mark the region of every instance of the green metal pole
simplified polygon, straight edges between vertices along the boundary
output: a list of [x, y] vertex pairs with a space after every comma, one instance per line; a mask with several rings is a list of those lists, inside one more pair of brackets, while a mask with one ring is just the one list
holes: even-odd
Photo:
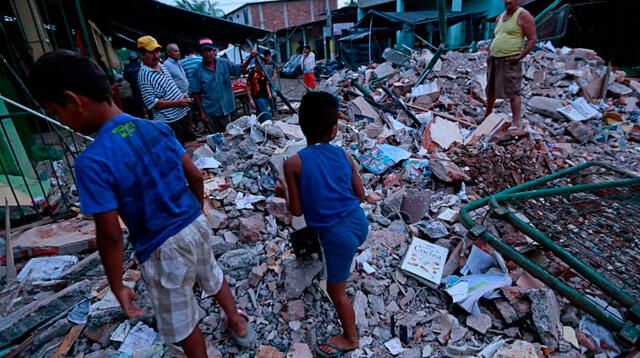
[[373, 100], [373, 98], [371, 95], [370, 91], [355, 79], [352, 79], [351, 84], [354, 86], [366, 97]]
[[75, 0], [75, 3], [79, 21], [82, 33], [83, 33], [83, 37], [87, 51], [88, 57], [93, 57], [92, 45], [90, 39], [87, 24], [85, 19], [83, 13], [81, 5], [80, 0]]
[[14, 160], [16, 161], [17, 167], [26, 189], [34, 207], [35, 212], [38, 213], [39, 211], [37, 206], [36, 201], [31, 191], [29, 184], [27, 180], [26, 175], [23, 170], [18, 157], [14, 149], [13, 145], [6, 129], [3, 122], [0, 120], [0, 126], [5, 137], [11, 153]]
[[440, 46], [419, 78], [414, 86], [418, 86], [422, 84], [428, 75], [432, 70], [437, 62], [443, 54], [447, 51], [445, 47], [444, 47], [442, 43]]
[[546, 8], [534, 18], [534, 20], [536, 23], [540, 21], [543, 18], [557, 6], [563, 1], [561, 0], [556, 0]]
[[446, 21], [446, 5], [445, 0], [438, 0], [437, 3], [437, 7], [439, 15], [439, 27], [441, 39], [441, 43], [447, 45], [448, 45], [447, 40], [448, 33], [447, 35], [447, 33], [448, 29]]
[[541, 267], [529, 260], [520, 253], [509, 246], [494, 236], [484, 228], [477, 225], [470, 219], [469, 212], [477, 209], [487, 204], [489, 197], [468, 204], [460, 210], [461, 217], [466, 226], [471, 224], [471, 232], [479, 236], [492, 247], [505, 256], [512, 260], [524, 269], [569, 300], [576, 306], [584, 310], [594, 317], [598, 322], [615, 331], [621, 333], [621, 338], [624, 338], [628, 343], [634, 344], [640, 334], [639, 330], [631, 324], [624, 322], [595, 303], [585, 297], [569, 286], [560, 281]]
[[[514, 226], [540, 244], [547, 250], [552, 252], [559, 258], [566, 263], [573, 269], [587, 278], [606, 293], [627, 308], [634, 307], [633, 311], [636, 316], [640, 306], [636, 300], [618, 287], [612, 284], [592, 268], [573, 256], [541, 232], [526, 223], [505, 207], [499, 206], [502, 201], [511, 199], [518, 194], [507, 194], [505, 195], [498, 195], [491, 197], [490, 204], [491, 208], [500, 215], [504, 215]], [[605, 188], [610, 188], [615, 187], [612, 185]], [[562, 190], [567, 188], [558, 188]]]
[[[625, 323], [621, 320], [559, 280], [555, 277], [494, 236], [483, 226], [475, 223], [471, 218], [469, 213], [489, 204], [493, 197], [489, 196], [467, 204], [460, 211], [460, 217], [463, 224], [473, 234], [480, 237], [491, 246], [503, 255], [512, 260], [553, 289], [590, 314], [597, 320], [609, 328], [618, 332], [621, 339], [634, 345], [640, 335], [640, 330], [631, 323]], [[530, 189], [554, 180], [563, 176], [577, 172], [595, 165], [610, 167], [596, 162], [587, 162], [580, 165], [560, 171], [549, 175], [505, 190], [495, 195], [504, 195]], [[630, 175], [623, 171], [615, 170], [621, 174]]]
[[[401, 29], [396, 31], [396, 48], [401, 48], [404, 43], [404, 31], [405, 30]], [[396, 0], [396, 12], [401, 13], [405, 11], [405, 5], [404, 0]]]

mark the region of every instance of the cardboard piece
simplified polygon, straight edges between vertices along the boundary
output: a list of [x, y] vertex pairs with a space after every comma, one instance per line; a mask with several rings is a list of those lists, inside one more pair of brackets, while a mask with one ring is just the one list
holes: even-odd
[[483, 121], [475, 130], [471, 135], [464, 140], [464, 144], [466, 145], [478, 140], [483, 136], [491, 137], [496, 134], [508, 128], [509, 124], [510, 126], [509, 117], [505, 114], [497, 113], [493, 113], [483, 120]]
[[437, 117], [434, 122], [429, 128], [431, 136], [431, 140], [436, 143], [446, 151], [454, 142], [462, 143], [463, 141], [458, 125], [455, 123], [439, 117]]
[[377, 111], [362, 97], [358, 97], [349, 102], [354, 105], [360, 110], [360, 114], [367, 117], [371, 118], [375, 121], [379, 123], [382, 121]]

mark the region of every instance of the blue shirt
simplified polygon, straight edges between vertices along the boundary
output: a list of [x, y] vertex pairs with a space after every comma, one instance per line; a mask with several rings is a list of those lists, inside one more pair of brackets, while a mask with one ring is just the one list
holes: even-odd
[[202, 57], [199, 55], [194, 55], [196, 56], [186, 57], [180, 61], [180, 63], [186, 74], [188, 79], [189, 79], [194, 69], [201, 63], [202, 63]]
[[215, 72], [208, 69], [203, 62], [193, 70], [190, 79], [190, 89], [192, 93], [199, 93], [201, 97], [201, 105], [206, 114], [213, 116], [220, 116], [229, 114], [235, 110], [235, 100], [232, 89], [231, 80], [231, 76], [239, 76], [241, 73], [241, 66], [233, 63], [227, 59], [223, 58], [217, 58], [215, 65]]
[[163, 64], [170, 74], [179, 90], [184, 94], [189, 94], [189, 83], [186, 74], [184, 70], [179, 62], [171, 58], [167, 58]]
[[358, 206], [359, 201], [353, 190], [352, 181], [352, 168], [344, 150], [329, 143], [324, 143], [306, 147], [298, 152], [302, 163], [302, 168], [299, 180], [299, 186], [301, 206], [307, 225], [311, 227], [324, 227], [334, 225]]
[[189, 190], [181, 161], [185, 151], [177, 141], [171, 128], [164, 123], [139, 119], [126, 114], [122, 114], [108, 121], [99, 131], [94, 142], [76, 159], [75, 167], [82, 214], [96, 214], [116, 210], [129, 229], [129, 239], [134, 246], [137, 258], [141, 262], [147, 260], [153, 251], [196, 219], [201, 213], [200, 205], [194, 194]]

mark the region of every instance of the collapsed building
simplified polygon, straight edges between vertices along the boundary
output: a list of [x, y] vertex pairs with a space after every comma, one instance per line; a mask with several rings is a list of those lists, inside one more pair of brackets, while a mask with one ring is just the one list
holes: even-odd
[[[345, 119], [339, 122], [339, 133], [333, 143], [345, 149], [357, 162], [367, 196], [363, 205], [370, 223], [370, 236], [360, 250], [347, 289], [353, 301], [362, 345], [350, 357], [465, 357], [578, 357], [582, 356], [613, 357], [632, 351], [637, 337], [637, 276], [638, 258], [637, 171], [640, 153], [640, 83], [606, 64], [592, 49], [555, 48], [545, 44], [524, 60], [524, 130], [509, 130], [508, 102], [497, 102], [495, 113], [484, 119], [486, 52], [450, 52], [435, 60], [429, 51], [416, 52], [410, 57], [386, 50], [386, 62], [337, 72], [321, 82], [319, 88], [340, 97]], [[334, 312], [322, 284], [322, 261], [316, 256], [304, 259], [296, 257], [288, 236], [305, 226], [303, 218], [290, 215], [285, 201], [272, 194], [284, 160], [306, 146], [296, 113], [283, 113], [273, 121], [260, 124], [254, 116], [244, 116], [227, 125], [226, 133], [211, 135], [187, 147], [196, 166], [204, 172], [208, 219], [216, 239], [212, 248], [242, 309], [248, 312], [260, 336], [256, 349], [239, 351], [220, 324], [221, 311], [209, 297], [200, 301], [208, 316], [200, 323], [209, 345], [210, 357], [311, 357], [310, 346], [339, 330]], [[127, 320], [109, 289], [95, 246], [95, 228], [90, 218], [78, 216], [69, 220], [10, 230], [9, 251], [3, 254], [9, 275], [16, 271], [15, 280], [8, 280], [0, 295], [5, 310], [0, 321], [0, 345], [5, 356], [180, 357], [178, 348], [161, 344], [154, 329], [154, 317], [135, 261], [128, 250], [124, 281], [137, 292], [147, 315], [137, 320]], [[563, 264], [511, 221], [501, 220], [495, 208], [468, 207], [477, 200], [595, 160], [608, 181], [625, 181], [621, 200], [633, 199], [625, 216], [605, 217], [610, 221], [621, 220], [634, 231], [612, 226], [608, 233], [578, 232], [591, 222], [575, 220], [567, 230], [585, 235], [596, 243], [574, 254], [624, 290], [631, 303], [617, 304], [606, 290], [590, 285], [576, 266]], [[562, 218], [572, 213], [541, 206], [528, 213], [532, 206], [506, 202], [539, 230], [558, 224], [553, 238], [586, 238], [563, 235]], [[600, 319], [597, 309], [575, 305], [582, 300], [565, 296], [566, 288], [547, 282], [528, 263], [544, 267], [555, 277], [625, 323], [620, 330]], [[434, 251], [433, 274], [425, 277], [406, 269], [405, 259], [416, 244]], [[598, 171], [566, 178], [561, 187], [601, 183]], [[483, 236], [490, 234], [521, 256], [505, 255]], [[570, 208], [591, 208], [594, 199], [571, 202]]]

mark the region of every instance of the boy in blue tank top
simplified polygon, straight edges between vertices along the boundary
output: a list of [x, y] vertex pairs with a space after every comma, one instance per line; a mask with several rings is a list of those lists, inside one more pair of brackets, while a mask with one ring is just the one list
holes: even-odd
[[359, 347], [359, 340], [355, 322], [354, 309], [345, 291], [346, 281], [350, 274], [351, 265], [357, 249], [365, 240], [368, 234], [368, 224], [366, 216], [359, 204], [365, 197], [363, 185], [353, 163], [344, 150], [329, 143], [337, 135], [338, 100], [327, 92], [310, 92], [303, 96], [299, 111], [300, 125], [307, 140], [307, 147], [284, 162], [285, 184], [279, 181], [276, 190], [277, 194], [286, 197], [292, 214], [298, 216], [304, 214], [307, 225], [318, 230], [321, 245], [325, 262], [325, 273], [327, 280], [327, 289], [342, 324], [343, 334], [329, 338], [326, 342], [320, 343], [314, 348], [320, 357], [337, 357]]

